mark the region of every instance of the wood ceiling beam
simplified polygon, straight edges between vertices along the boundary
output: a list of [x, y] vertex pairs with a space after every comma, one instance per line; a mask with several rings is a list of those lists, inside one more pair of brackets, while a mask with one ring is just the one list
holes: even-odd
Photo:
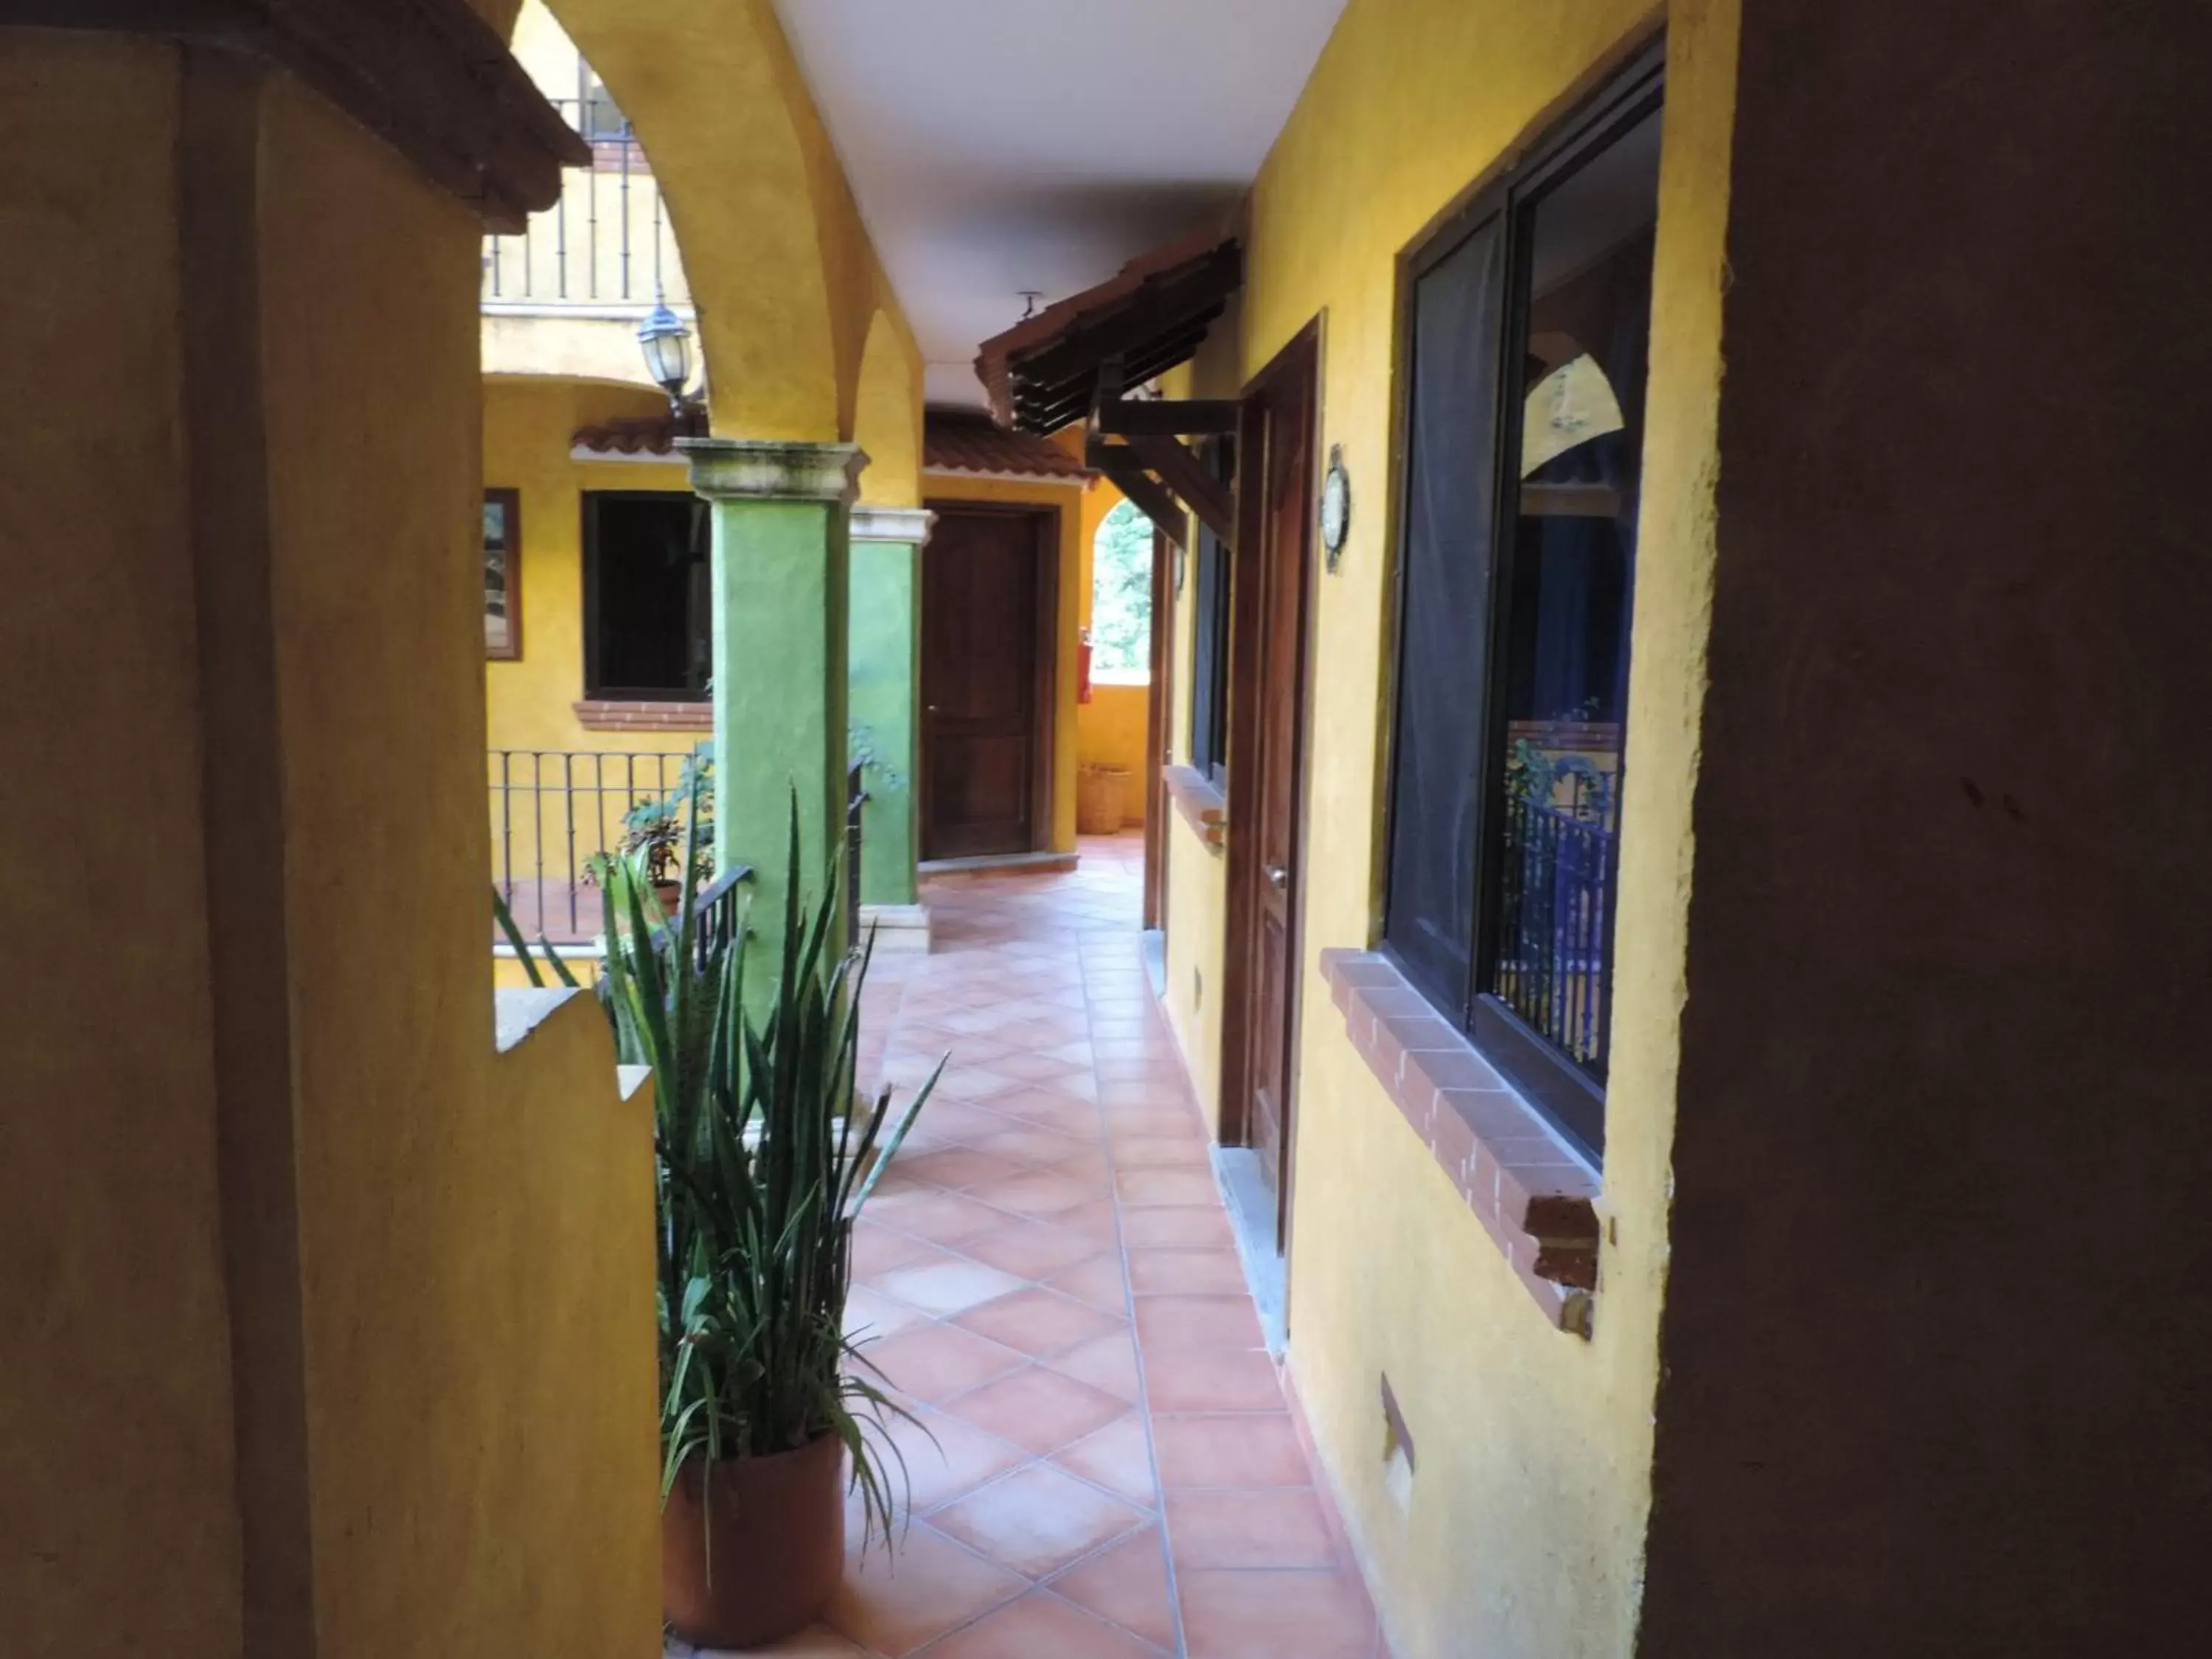
[[1232, 243], [1171, 279], [1146, 284], [1100, 318], [1075, 325], [1060, 338], [1030, 353], [1011, 355], [1009, 363], [1013, 380], [1057, 382], [1085, 374], [1101, 360], [1117, 355], [1131, 356], [1164, 335], [1184, 331], [1204, 313], [1207, 320], [1218, 316], [1241, 282], [1242, 256]]
[[1137, 401], [1124, 399], [1101, 404], [1097, 429], [1105, 435], [1207, 435], [1232, 432], [1237, 428], [1241, 404], [1235, 399], [1160, 399]]
[[1128, 363], [1126, 378], [1108, 386], [1099, 368], [1092, 368], [1066, 380], [1049, 385], [1018, 383], [1012, 401], [1012, 416], [1018, 424], [1032, 432], [1048, 432], [1088, 413], [1098, 404], [1117, 400], [1123, 385], [1141, 385], [1194, 356], [1206, 337], [1206, 325], [1202, 323], [1155, 345]]

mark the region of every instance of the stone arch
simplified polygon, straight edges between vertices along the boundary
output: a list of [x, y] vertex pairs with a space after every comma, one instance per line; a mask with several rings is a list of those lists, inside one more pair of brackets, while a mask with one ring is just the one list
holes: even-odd
[[[698, 315], [713, 429], [720, 435], [825, 441], [842, 436], [840, 349], [816, 200], [820, 164], [810, 153], [819, 121], [768, 0], [547, 0], [548, 7], [624, 110], [650, 158], [682, 248]], [[501, 21], [512, 32], [516, 0]]]
[[918, 348], [892, 309], [878, 308], [871, 320], [859, 367], [852, 436], [870, 459], [860, 479], [861, 499], [872, 506], [916, 507], [921, 500], [922, 421], [921, 362]]

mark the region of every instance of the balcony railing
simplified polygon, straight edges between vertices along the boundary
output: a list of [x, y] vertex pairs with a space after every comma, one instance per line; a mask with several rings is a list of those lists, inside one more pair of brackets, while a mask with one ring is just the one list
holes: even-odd
[[1583, 1072], [1602, 1084], [1607, 1066], [1616, 844], [1610, 780], [1598, 788], [1574, 788], [1566, 804], [1517, 794], [1508, 801], [1501, 886], [1501, 914], [1494, 983], [1497, 996]]
[[495, 749], [489, 750], [494, 879], [526, 939], [573, 945], [594, 940], [604, 927], [601, 890], [589, 878], [591, 860], [623, 846], [626, 814], [641, 803], [664, 799], [678, 787], [688, 757], [684, 752], [610, 752]]
[[[525, 939], [560, 945], [590, 944], [605, 930], [602, 890], [592, 877], [592, 860], [624, 846], [627, 814], [640, 805], [666, 800], [684, 788], [687, 754], [681, 752], [546, 750], [494, 748], [488, 750], [494, 882]], [[848, 768], [845, 844], [848, 945], [858, 945], [863, 808], [868, 800], [862, 763]], [[719, 874], [696, 897], [699, 913], [710, 927], [729, 925], [733, 885], [750, 874], [749, 865]]]
[[658, 183], [627, 123], [593, 132], [586, 119], [603, 120], [605, 106], [574, 99], [551, 100], [571, 125], [592, 141], [593, 164], [566, 170], [562, 198], [554, 207], [532, 216], [524, 232], [484, 239], [482, 300], [489, 307], [519, 309], [601, 307], [641, 309], [662, 297], [672, 306], [689, 306], [690, 294]]

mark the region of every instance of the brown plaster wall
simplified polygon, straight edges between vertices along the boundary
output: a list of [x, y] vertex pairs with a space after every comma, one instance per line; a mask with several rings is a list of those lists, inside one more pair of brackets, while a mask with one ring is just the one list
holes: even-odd
[[2212, 1236], [2197, 1211], [2212, 1177], [2212, 1021], [2206, 1018], [2212, 782], [2201, 728], [2212, 699], [2212, 570], [2198, 481], [2208, 409], [2202, 65], [2212, 56], [2212, 15], [2186, 3], [1892, 6], [1767, 0], [1744, 6], [1729, 252], [1710, 689], [1704, 723], [1643, 1653], [1662, 1656], [2201, 1651], [2209, 1631], [2200, 1563], [2212, 1497]]

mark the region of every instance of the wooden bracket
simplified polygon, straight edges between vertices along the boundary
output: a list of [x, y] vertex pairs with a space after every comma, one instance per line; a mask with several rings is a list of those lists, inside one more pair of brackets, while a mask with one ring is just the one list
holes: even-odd
[[1234, 543], [1234, 501], [1230, 491], [1205, 468], [1194, 453], [1178, 439], [1170, 435], [1138, 435], [1128, 438], [1127, 446], [1143, 465], [1158, 476], [1161, 483], [1194, 512], [1203, 525], [1224, 544]]
[[1148, 517], [1155, 527], [1179, 548], [1187, 547], [1186, 514], [1176, 498], [1144, 471], [1133, 451], [1122, 445], [1109, 445], [1095, 435], [1088, 442], [1086, 458], [1088, 464], [1101, 472]]

